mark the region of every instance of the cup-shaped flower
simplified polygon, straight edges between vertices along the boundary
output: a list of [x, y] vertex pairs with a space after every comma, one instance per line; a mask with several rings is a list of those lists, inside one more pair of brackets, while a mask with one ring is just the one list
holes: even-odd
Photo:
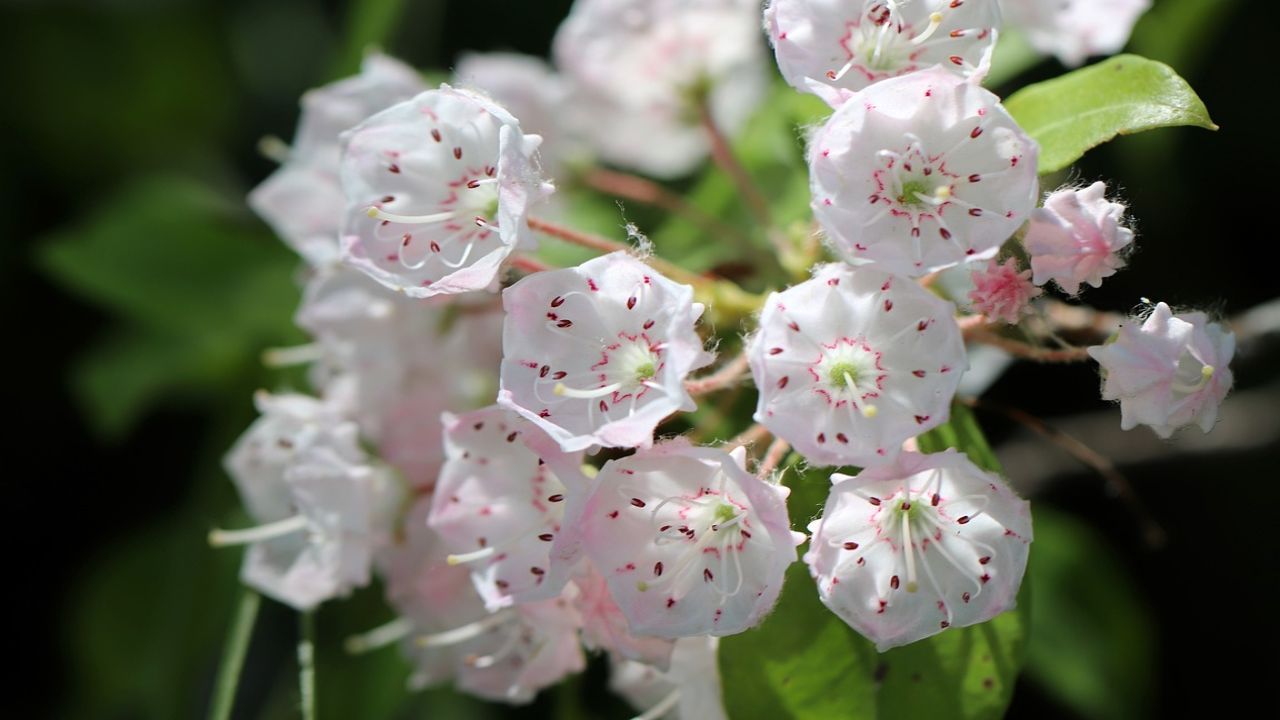
[[584, 552], [604, 576], [612, 594], [635, 634], [672, 638], [699, 635], [731, 635], [755, 626], [776, 602], [787, 566], [796, 560], [796, 547], [804, 536], [791, 532], [785, 502], [787, 488], [760, 480], [743, 469], [744, 453], [739, 449], [733, 454], [676, 440], [606, 463], [597, 475], [579, 520]]
[[654, 428], [674, 411], [694, 409], [695, 404], [683, 386], [689, 372], [712, 361], [694, 327], [704, 307], [693, 301], [692, 287], [669, 280], [625, 252], [616, 252], [568, 269], [542, 272], [527, 276], [503, 292], [505, 318], [499, 404], [527, 418], [548, 432], [567, 452], [593, 447], [646, 447], [652, 444]]
[[386, 286], [418, 298], [484, 289], [492, 285], [503, 262], [517, 246], [532, 245], [532, 234], [526, 223], [528, 207], [551, 191], [539, 176], [533, 157], [541, 138], [523, 133], [517, 119], [486, 96], [441, 85], [375, 115], [343, 135], [342, 183], [346, 197], [346, 217], [341, 249], [345, 260]]
[[270, 396], [262, 392], [256, 400], [262, 416], [239, 439], [226, 458], [225, 467], [235, 483], [248, 512], [259, 526], [241, 530], [215, 530], [209, 537], [214, 546], [249, 544], [242, 569], [242, 581], [263, 593], [299, 609], [307, 609], [368, 583], [373, 555], [388, 541], [399, 491], [390, 471], [371, 464], [358, 444], [356, 424], [339, 419], [332, 409], [312, 398], [299, 395]]
[[564, 453], [539, 427], [515, 414], [495, 406], [456, 416], [447, 414], [443, 420], [446, 457], [436, 489], [435, 500], [428, 521], [452, 552], [451, 562], [470, 566], [477, 590], [492, 611], [518, 603], [558, 596], [570, 576], [570, 567], [553, 552], [565, 515], [567, 483], [578, 493], [585, 492], [585, 480], [576, 469], [581, 463], [581, 453]]
[[905, 0], [772, 0], [765, 10], [765, 26], [774, 47], [779, 68], [788, 82], [799, 91], [814, 93], [836, 108], [855, 92], [881, 80], [913, 72], [937, 64], [962, 77], [982, 78], [987, 70], [1000, 23], [998, 0]]
[[931, 454], [903, 453], [895, 464], [865, 470], [856, 476], [832, 475], [833, 486], [821, 518], [809, 525], [813, 536], [805, 559], [817, 583], [821, 601], [882, 651], [928, 637], [945, 629], [981, 623], [1013, 607], [1024, 574], [1032, 532], [1029, 505], [1010, 489], [1003, 479], [974, 465], [964, 454], [949, 450]]
[[1030, 270], [1019, 270], [1016, 259], [1010, 258], [1003, 263], [992, 260], [984, 267], [975, 270], [970, 274], [975, 288], [967, 295], [974, 310], [984, 315], [991, 321], [1001, 321], [1011, 324], [1017, 324], [1025, 314], [1032, 312], [1030, 301], [1044, 292], [1032, 283]]
[[1206, 433], [1211, 430], [1217, 419], [1219, 406], [1233, 384], [1233, 375], [1229, 367], [1235, 348], [1234, 334], [1201, 312], [1175, 313], [1162, 301], [1156, 305], [1145, 318], [1134, 318], [1124, 322], [1116, 336], [1104, 345], [1089, 348], [1088, 353], [1103, 369], [1102, 398], [1121, 402], [1122, 429], [1129, 430], [1141, 424], [1150, 426], [1161, 438], [1169, 438], [1178, 428], [1195, 423]]
[[1037, 147], [1006, 112], [995, 95], [937, 66], [874, 84], [861, 91], [835, 111], [809, 142], [811, 206], [830, 243], [842, 257], [853, 264], [873, 264], [892, 273], [915, 277], [962, 262], [989, 258], [1027, 219], [1037, 200]]
[[903, 442], [948, 420], [951, 401], [967, 363], [961, 332], [954, 319], [955, 307], [908, 280], [871, 269], [832, 264], [818, 267], [812, 279], [769, 297], [760, 316], [760, 331], [749, 341], [748, 356], [759, 397], [755, 418], [815, 464], [872, 466], [892, 462]]
[[1081, 65], [1089, 56], [1113, 54], [1121, 50], [1127, 42], [1136, 22], [1151, 5], [1150, 0], [1073, 0], [1066, 2], [1059, 0], [1001, 0], [1008, 25], [1022, 31], [1035, 49], [1042, 53], [1055, 55], [1064, 64], [1072, 67]]
[[414, 69], [386, 56], [372, 53], [364, 59], [360, 74], [308, 92], [301, 99], [302, 110], [294, 140], [279, 169], [253, 190], [248, 199], [252, 208], [270, 224], [285, 242], [312, 264], [322, 264], [337, 259], [344, 201], [339, 175], [340, 155], [340, 134], [376, 112], [414, 96], [426, 88]]
[[1102, 181], [1083, 189], [1063, 188], [1048, 195], [1043, 206], [1033, 211], [1023, 242], [1030, 256], [1034, 283], [1041, 286], [1052, 280], [1066, 293], [1075, 295], [1083, 282], [1098, 288], [1103, 279], [1112, 275], [1125, 264], [1120, 254], [1134, 239], [1134, 232], [1122, 224], [1126, 208], [1121, 204], [1105, 199], [1106, 187]]
[[699, 117], [705, 104], [717, 126], [731, 135], [738, 130], [763, 98], [767, 87], [765, 48], [759, 36], [759, 4], [753, 0], [577, 0], [553, 41], [555, 61], [570, 87], [571, 121], [602, 159], [664, 179], [687, 174], [705, 160], [711, 147]]
[[670, 718], [677, 720], [724, 720], [728, 717], [723, 705], [721, 683], [717, 663], [718, 638], [705, 636], [682, 638], [675, 641], [670, 670], [664, 672], [654, 666], [611, 656], [609, 688], [623, 697], [642, 714], [638, 717], [647, 719]]

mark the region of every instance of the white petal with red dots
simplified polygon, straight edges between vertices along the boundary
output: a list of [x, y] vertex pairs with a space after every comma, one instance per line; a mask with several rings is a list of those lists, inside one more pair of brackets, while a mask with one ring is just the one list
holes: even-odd
[[1024, 32], [1034, 48], [1043, 53], [1055, 55], [1065, 65], [1078, 66], [1091, 56], [1112, 54], [1120, 51], [1127, 42], [1136, 22], [1151, 6], [1151, 0], [1008, 0], [1002, 0], [1008, 25]]
[[499, 404], [516, 412], [543, 428], [568, 452], [595, 447], [645, 447], [652, 444], [654, 428], [670, 414], [696, 407], [683, 385], [690, 371], [706, 365], [714, 358], [704, 350], [694, 326], [704, 307], [692, 301], [692, 287], [671, 281], [623, 251], [593, 259], [577, 267], [531, 274], [502, 292], [506, 312]]
[[765, 10], [765, 23], [782, 74], [795, 89], [816, 94], [836, 108], [855, 92], [875, 82], [938, 65], [960, 76], [982, 78], [988, 66], [1000, 23], [999, 5], [996, 0], [905, 0], [773, 0]]
[[804, 537], [791, 532], [785, 502], [787, 488], [762, 481], [742, 469], [744, 454], [694, 446], [677, 439], [605, 464], [594, 483], [580, 519], [584, 552], [604, 576], [614, 597], [629, 622], [632, 633], [672, 638], [706, 634], [720, 636], [741, 632], [757, 624], [776, 602], [787, 566], [796, 560], [795, 547]]
[[482, 94], [442, 86], [379, 113], [343, 135], [342, 180], [348, 203], [342, 243], [343, 259], [384, 285], [418, 298], [490, 288], [503, 262], [517, 246], [531, 246], [533, 239], [526, 223], [528, 207], [551, 191], [540, 178], [533, 157], [541, 138], [523, 133], [516, 118]]
[[813, 136], [809, 145], [811, 206], [831, 245], [848, 263], [871, 264], [893, 273], [914, 277], [967, 261], [989, 259], [1028, 218], [1038, 199], [1037, 146], [1013, 121], [995, 95], [937, 66], [880, 82], [853, 95]]
[[444, 422], [446, 461], [442, 467], [428, 524], [438, 532], [453, 553], [452, 562], [469, 565], [477, 588], [490, 610], [557, 596], [569, 579], [571, 567], [552, 551], [561, 532], [568, 484], [581, 493], [586, 481], [575, 469], [581, 462], [581, 453], [565, 454], [537, 426], [502, 408], [492, 406], [458, 416], [446, 415]]
[[871, 466], [891, 462], [905, 440], [947, 421], [950, 403], [968, 362], [954, 307], [910, 281], [871, 269], [832, 264], [816, 268], [814, 278], [769, 297], [760, 316], [760, 330], [750, 341], [748, 356], [759, 395], [755, 418], [815, 464]]
[[1032, 531], [1029, 504], [1017, 496], [999, 476], [982, 470], [961, 453], [951, 450], [930, 454], [904, 453], [894, 465], [865, 470], [857, 476], [832, 475], [833, 486], [821, 518], [809, 525], [813, 535], [806, 558], [824, 604], [883, 651], [937, 634], [947, 628], [979, 624], [1013, 607], [1025, 571]]

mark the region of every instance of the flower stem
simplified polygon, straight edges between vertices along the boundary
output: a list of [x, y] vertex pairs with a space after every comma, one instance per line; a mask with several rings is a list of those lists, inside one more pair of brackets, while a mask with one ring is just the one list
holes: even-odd
[[768, 476], [776, 469], [791, 449], [790, 443], [781, 438], [775, 438], [769, 447], [757, 470], [757, 476], [768, 481]]
[[521, 254], [517, 255], [513, 255], [511, 259], [511, 266], [530, 274], [543, 271], [554, 269], [552, 266], [537, 258], [528, 255]]
[[[622, 251], [629, 252], [633, 250], [630, 246], [596, 235], [575, 230], [539, 218], [531, 217], [526, 221], [531, 229], [579, 246], [607, 253]], [[652, 256], [641, 259], [646, 263], [670, 278], [696, 287], [710, 283], [710, 279], [688, 271], [658, 257]]]
[[1017, 357], [1044, 363], [1070, 363], [1087, 361], [1089, 357], [1086, 347], [1070, 347], [1059, 349], [1043, 348], [1018, 340], [1002, 336], [982, 327], [976, 327], [966, 334], [967, 339], [1001, 349]]
[[1124, 501], [1134, 513], [1142, 529], [1144, 540], [1150, 548], [1161, 548], [1167, 540], [1167, 533], [1141, 501], [1125, 475], [1118, 470], [1112, 461], [1073, 436], [1022, 410], [980, 399], [961, 398], [961, 402], [975, 409], [983, 409], [1000, 414], [1024, 426], [1059, 447], [1096, 472], [1107, 482], [1113, 493]]
[[716, 371], [709, 375], [687, 381], [684, 386], [691, 396], [698, 396], [736, 385], [746, 372], [749, 366], [745, 352], [739, 355]]
[[209, 720], [227, 720], [231, 715], [240, 678], [260, 604], [260, 595], [252, 590], [245, 588], [224, 645], [223, 654], [217, 677], [215, 693], [208, 716]]
[[583, 183], [599, 192], [650, 205], [687, 219], [705, 232], [717, 235], [722, 239], [740, 245], [742, 240], [734, 229], [726, 225], [660, 184], [645, 178], [602, 168], [590, 168], [581, 175]]
[[315, 643], [315, 622], [314, 611], [306, 611], [299, 614], [299, 629], [300, 635], [297, 650], [299, 669], [299, 683], [301, 703], [301, 713], [303, 720], [315, 720], [316, 714], [315, 669], [314, 665]]
[[755, 423], [738, 435], [728, 441], [724, 447], [725, 450], [731, 450], [758, 442], [771, 435], [770, 431], [766, 427], [759, 423]]
[[729, 176], [742, 194], [755, 219], [763, 228], [772, 228], [772, 221], [768, 204], [762, 192], [736, 157], [728, 140], [713, 118], [708, 99], [703, 97], [698, 101], [699, 118], [711, 144], [711, 152], [714, 162]]

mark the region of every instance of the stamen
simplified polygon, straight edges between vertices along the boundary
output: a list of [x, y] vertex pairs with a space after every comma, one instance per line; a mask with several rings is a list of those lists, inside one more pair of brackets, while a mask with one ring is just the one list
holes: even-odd
[[324, 348], [318, 343], [309, 343], [301, 345], [281, 348], [270, 348], [263, 352], [262, 361], [265, 367], [273, 369], [296, 366], [318, 361], [324, 358]]
[[289, 160], [291, 152], [291, 148], [287, 143], [277, 136], [272, 135], [268, 135], [261, 138], [258, 143], [257, 149], [260, 155], [267, 159], [275, 162], [278, 164], [284, 164]]
[[866, 404], [861, 407], [861, 413], [864, 418], [871, 419], [878, 415], [878, 407], [870, 404]]
[[581, 390], [567, 387], [564, 383], [557, 383], [553, 389], [554, 395], [577, 399], [592, 399], [609, 395], [622, 388], [623, 383], [614, 383], [592, 390]]
[[512, 609], [504, 609], [475, 622], [443, 632], [420, 636], [415, 641], [421, 647], [438, 647], [458, 644], [480, 636], [491, 629], [499, 626], [511, 620], [516, 616]]
[[383, 625], [361, 634], [350, 636], [344, 641], [344, 648], [350, 654], [360, 654], [385, 647], [401, 640], [413, 632], [414, 626], [410, 619], [403, 617], [399, 617]]
[[283, 537], [307, 528], [310, 521], [303, 515], [299, 514], [280, 520], [254, 527], [237, 530], [226, 530], [216, 529], [209, 532], [208, 541], [212, 547], [223, 547], [241, 545], [265, 541]]
[[458, 214], [453, 211], [424, 215], [403, 215], [386, 211], [374, 206], [370, 206], [365, 213], [371, 218], [403, 224], [432, 224], [446, 222], [455, 218]]
[[904, 487], [904, 493], [907, 498], [904, 502], [904, 507], [901, 511], [902, 516], [903, 544], [906, 562], [907, 580], [906, 590], [910, 593], [916, 592], [918, 588], [915, 560], [915, 553], [911, 539], [911, 526], [909, 509], [909, 489]]
[[939, 27], [943, 20], [943, 14], [940, 12], [933, 12], [929, 18], [929, 24], [923, 32], [911, 40], [912, 45], [918, 45], [929, 39]]
[[655, 705], [640, 715], [634, 717], [632, 720], [656, 720], [662, 717], [675, 707], [680, 697], [680, 690], [677, 688], [671, 692]]
[[1199, 380], [1193, 384], [1184, 383], [1175, 379], [1171, 386], [1171, 391], [1182, 394], [1191, 394], [1197, 392], [1205, 387], [1213, 377], [1216, 371], [1214, 367], [1210, 365], [1204, 365], [1201, 370], [1201, 374]]
[[847, 63], [837, 71], [829, 71], [825, 74], [829, 80], [838, 81], [842, 79], [853, 67], [857, 61], [856, 55], [850, 57]]

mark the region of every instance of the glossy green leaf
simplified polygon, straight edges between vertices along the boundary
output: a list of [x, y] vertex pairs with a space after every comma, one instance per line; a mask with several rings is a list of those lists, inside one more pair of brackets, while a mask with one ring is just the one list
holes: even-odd
[[[1029, 586], [1024, 583], [1017, 608], [981, 625], [951, 629], [933, 637], [882, 654], [820, 603], [806, 566], [798, 563], [790, 569], [777, 609], [758, 628], [722, 640], [720, 658], [725, 703], [730, 717], [842, 720], [909, 717], [967, 720], [1001, 717], [1009, 703], [1025, 653], [1029, 622]], [[927, 452], [955, 446], [991, 470], [999, 467], [974, 418], [963, 406], [956, 406], [950, 422], [921, 438], [921, 448]], [[820, 512], [829, 489], [830, 470], [799, 471], [793, 455], [788, 485], [793, 491], [788, 503], [795, 528], [802, 530]]]
[[1099, 63], [1023, 89], [1007, 98], [1005, 106], [1022, 127], [1040, 144], [1040, 173], [1048, 173], [1063, 169], [1080, 158], [1086, 151], [1115, 137], [1163, 127], [1192, 126], [1213, 130], [1217, 129], [1203, 103], [1190, 86], [1167, 65], [1132, 55], [1120, 55]]
[[1027, 670], [1029, 677], [1082, 718], [1101, 720], [1140, 718], [1149, 715], [1156, 665], [1152, 615], [1139, 596], [1138, 589], [1107, 543], [1094, 530], [1066, 515], [1038, 506], [1035, 515], [1034, 561], [1028, 569], [1028, 579], [1036, 599], [1031, 612], [1031, 642], [1028, 649]]

